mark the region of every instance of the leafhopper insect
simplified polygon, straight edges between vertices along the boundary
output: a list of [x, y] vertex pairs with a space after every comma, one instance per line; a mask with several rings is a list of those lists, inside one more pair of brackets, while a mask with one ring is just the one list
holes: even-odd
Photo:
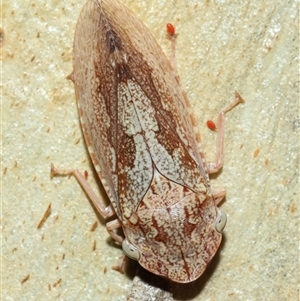
[[[185, 95], [181, 89], [173, 68], [158, 44], [140, 20], [116, 0], [89, 0], [82, 10], [76, 29], [74, 45], [73, 71], [69, 78], [74, 82], [82, 129], [91, 159], [111, 202], [106, 208], [93, 192], [86, 179], [78, 170], [67, 171], [76, 177], [102, 216], [109, 217], [116, 214], [117, 219], [107, 224], [107, 230], [114, 239], [121, 244], [125, 254], [139, 262], [147, 270], [176, 282], [185, 283], [190, 282], [200, 277], [215, 254], [221, 242], [222, 232], [226, 222], [226, 215], [216, 206], [226, 193], [212, 193], [208, 174], [219, 170], [223, 163], [224, 114], [242, 100], [238, 94], [235, 101], [219, 115], [218, 130], [218, 150], [216, 163], [207, 164], [199, 150], [200, 146], [189, 112], [190, 109]], [[119, 227], [123, 228], [125, 238], [118, 235], [115, 231]], [[62, 172], [52, 166], [52, 175]], [[169, 26], [168, 30], [174, 36], [175, 28]]]

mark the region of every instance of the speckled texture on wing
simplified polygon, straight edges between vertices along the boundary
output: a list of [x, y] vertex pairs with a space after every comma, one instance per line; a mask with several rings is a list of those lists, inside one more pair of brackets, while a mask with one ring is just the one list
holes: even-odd
[[120, 220], [128, 219], [137, 209], [151, 182], [155, 168], [168, 179], [197, 191], [203, 191], [203, 177], [206, 173], [199, 156], [190, 119], [182, 92], [172, 71], [169, 62], [156, 42], [142, 23], [120, 3], [114, 0], [97, 2], [90, 0], [83, 8], [77, 25], [74, 44], [74, 70], [72, 76], [74, 81], [84, 134], [95, 167]]

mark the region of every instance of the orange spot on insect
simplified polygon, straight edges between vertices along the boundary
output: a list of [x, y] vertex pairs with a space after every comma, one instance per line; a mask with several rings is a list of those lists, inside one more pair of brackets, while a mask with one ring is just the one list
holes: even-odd
[[172, 36], [175, 34], [175, 28], [171, 23], [167, 23], [166, 27], [167, 29], [168, 34]]
[[216, 125], [212, 120], [208, 120], [206, 123], [208, 128], [213, 131], [216, 131], [217, 130], [217, 126]]

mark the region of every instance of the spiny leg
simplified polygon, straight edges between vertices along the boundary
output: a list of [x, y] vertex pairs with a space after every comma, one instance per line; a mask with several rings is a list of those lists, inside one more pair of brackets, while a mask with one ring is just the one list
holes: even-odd
[[208, 173], [210, 174], [218, 172], [222, 167], [223, 165], [223, 161], [224, 141], [224, 132], [225, 118], [225, 114], [233, 108], [237, 105], [237, 104], [245, 102], [244, 101], [237, 91], [236, 93], [235, 91], [235, 100], [219, 113], [218, 120], [218, 126], [217, 149], [216, 158], [215, 162], [212, 162], [208, 163]]
[[[68, 170], [64, 169], [56, 169], [51, 162], [51, 178], [58, 175], [67, 176], [74, 176], [82, 188], [87, 194], [96, 208], [103, 218], [106, 218], [114, 215], [115, 213], [111, 205], [105, 207], [100, 200], [96, 195], [90, 185], [86, 180], [84, 176], [76, 169], [72, 169]], [[106, 228], [111, 237], [122, 246], [123, 239], [120, 235], [116, 234], [115, 230], [123, 226], [119, 218], [111, 221], [106, 224]], [[124, 273], [124, 268], [126, 255], [123, 255], [117, 266], [112, 268], [119, 271], [119, 272]]]
[[103, 218], [106, 218], [114, 215], [115, 213], [111, 205], [105, 207], [95, 193], [90, 185], [82, 174], [76, 169], [59, 169], [55, 168], [53, 164], [51, 162], [51, 170], [50, 174], [51, 178], [58, 175], [67, 176], [74, 176], [82, 188], [86, 193], [96, 208]]
[[[74, 176], [82, 188], [86, 193], [94, 205], [97, 210], [103, 218], [112, 217], [115, 213], [111, 205], [105, 207], [99, 198], [95, 193], [90, 185], [87, 181], [85, 177], [76, 169], [69, 169], [71, 170], [63, 169], [56, 169], [51, 162], [51, 178], [58, 175], [67, 176]], [[106, 227], [108, 232], [112, 238], [122, 245], [123, 238], [117, 234], [116, 234], [114, 230], [122, 226], [120, 220], [116, 219], [107, 223]]]

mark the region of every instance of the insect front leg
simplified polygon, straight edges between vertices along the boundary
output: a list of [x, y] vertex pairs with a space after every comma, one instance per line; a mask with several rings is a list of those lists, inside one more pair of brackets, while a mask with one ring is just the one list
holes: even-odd
[[222, 190], [218, 191], [213, 191], [212, 193], [216, 206], [219, 206], [222, 201], [225, 197], [226, 196], [226, 192], [225, 190]]
[[122, 237], [117, 234], [116, 234], [115, 230], [122, 227], [122, 224], [120, 220], [118, 219], [116, 219], [111, 221], [106, 224], [106, 228], [111, 237], [121, 245], [122, 245], [123, 239], [124, 241], [123, 237]]
[[52, 163], [51, 164], [51, 172], [50, 174], [52, 179], [54, 176], [61, 175], [74, 176], [82, 188], [86, 193], [96, 208], [103, 218], [106, 218], [114, 215], [115, 213], [111, 205], [105, 207], [95, 193], [90, 185], [82, 174], [76, 169], [69, 169], [71, 170], [63, 169], [56, 169]]
[[[64, 170], [66, 169], [56, 169], [51, 162], [51, 179], [55, 176], [60, 175], [74, 176], [82, 188], [86, 193], [94, 205], [97, 210], [103, 218], [107, 218], [112, 216], [116, 213], [111, 205], [105, 207], [99, 198], [95, 193], [90, 185], [82, 174], [76, 169]], [[107, 230], [111, 237], [119, 243], [122, 244], [123, 238], [117, 234], [116, 234], [114, 230], [121, 227], [121, 222], [117, 219], [110, 222], [106, 225]]]
[[216, 158], [215, 162], [211, 162], [207, 164], [208, 168], [208, 173], [210, 174], [218, 172], [223, 166], [223, 162], [224, 142], [224, 130], [225, 118], [225, 114], [233, 108], [237, 105], [237, 104], [245, 102], [244, 101], [237, 91], [236, 93], [235, 91], [235, 100], [229, 105], [219, 113], [218, 120], [218, 124], [217, 129], [218, 127], [217, 148]]

